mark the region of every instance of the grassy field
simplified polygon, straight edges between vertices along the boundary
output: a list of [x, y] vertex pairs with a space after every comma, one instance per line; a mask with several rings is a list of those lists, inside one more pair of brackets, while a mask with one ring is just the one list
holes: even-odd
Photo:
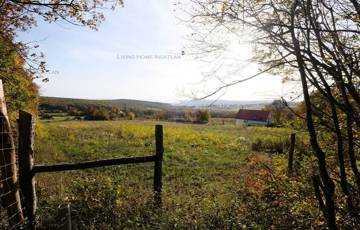
[[[89, 170], [37, 175], [37, 191], [39, 202], [39, 227], [45, 229], [63, 229], [66, 215], [65, 209], [66, 203], [71, 203], [73, 228], [78, 229], [145, 229], [154, 228], [169, 229], [254, 228], [271, 227], [275, 221], [267, 216], [262, 216], [250, 206], [260, 198], [259, 192], [265, 191], [261, 181], [270, 176], [261, 166], [272, 167], [274, 159], [282, 170], [287, 157], [277, 153], [275, 158], [262, 152], [286, 151], [290, 130], [282, 128], [250, 127], [238, 127], [231, 124], [219, 125], [200, 125], [169, 123], [164, 122], [164, 145], [163, 208], [159, 211], [152, 207], [152, 193], [153, 163], [137, 165], [116, 166]], [[36, 143], [36, 164], [45, 164], [57, 162], [75, 162], [116, 157], [149, 155], [154, 153], [154, 121], [69, 121], [67, 122], [42, 122], [38, 124]]]

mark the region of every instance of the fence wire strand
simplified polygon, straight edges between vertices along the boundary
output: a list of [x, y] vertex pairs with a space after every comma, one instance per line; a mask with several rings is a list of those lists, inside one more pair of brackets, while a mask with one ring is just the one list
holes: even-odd
[[[7, 118], [0, 112], [0, 136], [1, 140], [0, 153], [0, 207], [0, 229], [19, 229], [25, 224], [25, 220], [22, 218], [25, 211], [21, 204], [23, 201], [23, 196], [20, 196], [20, 200], [16, 199], [16, 192], [20, 192], [19, 189], [18, 182], [13, 180], [17, 177], [17, 173], [19, 173], [15, 170], [17, 167], [17, 162], [12, 162], [12, 155], [16, 149], [16, 143], [11, 143], [11, 137], [14, 142], [15, 140], [13, 134], [9, 128], [9, 124]], [[9, 210], [18, 210], [14, 212]]]

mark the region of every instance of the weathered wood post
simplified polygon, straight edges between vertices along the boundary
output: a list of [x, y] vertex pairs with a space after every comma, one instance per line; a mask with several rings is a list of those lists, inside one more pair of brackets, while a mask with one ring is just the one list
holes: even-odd
[[156, 125], [155, 128], [156, 148], [155, 166], [154, 171], [154, 183], [153, 187], [154, 191], [154, 203], [155, 207], [160, 208], [161, 206], [161, 202], [162, 178], [162, 163], [164, 150], [163, 143], [163, 126], [161, 125]]
[[71, 207], [69, 202], [67, 205], [67, 230], [71, 230], [72, 228], [71, 213]]
[[19, 176], [20, 188], [22, 192], [25, 209], [25, 214], [29, 221], [29, 229], [36, 229], [36, 220], [35, 216], [36, 208], [36, 203], [35, 180], [33, 171], [34, 161], [34, 121], [32, 115], [24, 111], [20, 111], [19, 116], [19, 146], [18, 150], [19, 166]]
[[19, 192], [18, 185], [17, 171], [16, 162], [16, 156], [14, 142], [10, 123], [8, 117], [2, 81], [0, 79], [0, 139], [0, 161], [1, 175], [0, 180], [2, 184], [2, 190], [0, 194], [1, 203], [3, 207], [7, 209], [8, 219], [9, 225], [9, 229], [16, 229], [21, 227], [21, 223], [24, 221], [22, 211]]
[[295, 133], [292, 133], [291, 136], [290, 141], [290, 145], [288, 157], [288, 176], [291, 176], [293, 168], [293, 158], [295, 147]]

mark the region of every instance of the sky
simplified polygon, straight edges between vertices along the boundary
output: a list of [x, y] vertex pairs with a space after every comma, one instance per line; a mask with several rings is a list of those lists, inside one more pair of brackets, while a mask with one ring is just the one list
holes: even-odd
[[[220, 85], [220, 81], [213, 81], [209, 84], [203, 81], [205, 75], [216, 67], [215, 63], [201, 61], [188, 54], [186, 48], [191, 42], [186, 38], [192, 31], [177, 18], [183, 16], [173, 1], [139, 0], [136, 1], [125, 1], [124, 6], [113, 11], [105, 11], [106, 20], [101, 24], [98, 31], [63, 23], [48, 23], [39, 21], [38, 26], [19, 35], [19, 40], [30, 42], [36, 41], [40, 46], [40, 50], [45, 54], [47, 65], [50, 71], [47, 75], [50, 81], [46, 83], [39, 81], [41, 95], [61, 97], [95, 99], [135, 99], [173, 103], [189, 99], [194, 91], [199, 97], [211, 92]], [[264, 100], [276, 99], [282, 96], [288, 96], [295, 86], [281, 83], [281, 76], [274, 76], [265, 74], [255, 79], [232, 87], [221, 93], [221, 99], [228, 100]], [[226, 80], [237, 80], [257, 72], [257, 66], [253, 65], [242, 66], [234, 64], [238, 71], [232, 73], [231, 79], [227, 74], [230, 70], [228, 66], [223, 67], [221, 78]], [[234, 42], [234, 46], [228, 51], [228, 56], [247, 56], [251, 51], [250, 47]]]

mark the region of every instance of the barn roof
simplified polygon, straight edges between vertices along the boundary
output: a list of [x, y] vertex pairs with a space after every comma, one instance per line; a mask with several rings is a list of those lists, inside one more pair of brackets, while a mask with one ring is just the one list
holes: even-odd
[[237, 114], [235, 118], [238, 119], [246, 120], [250, 120], [257, 121], [266, 122], [269, 116], [270, 112], [268, 111], [258, 110], [254, 110], [240, 109]]

